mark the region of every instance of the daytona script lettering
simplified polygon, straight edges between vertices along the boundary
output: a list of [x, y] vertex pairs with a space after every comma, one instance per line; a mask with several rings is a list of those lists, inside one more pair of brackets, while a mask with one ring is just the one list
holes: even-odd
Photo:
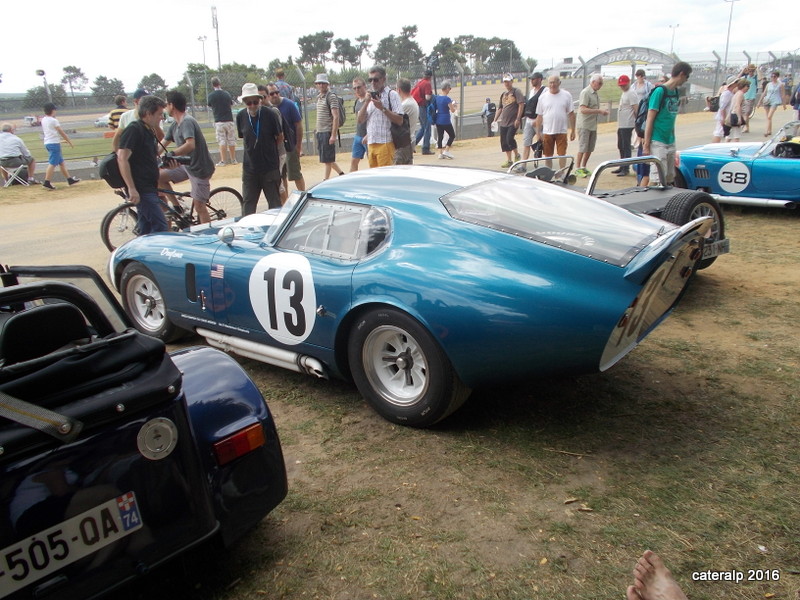
[[161, 252], [161, 256], [165, 256], [170, 259], [175, 258], [182, 258], [184, 253], [171, 249], [164, 248]]
[[780, 580], [780, 569], [750, 569], [745, 571], [734, 570], [724, 571], [710, 570], [692, 572], [692, 581], [725, 582], [732, 582], [737, 583], [750, 582], [776, 581]]

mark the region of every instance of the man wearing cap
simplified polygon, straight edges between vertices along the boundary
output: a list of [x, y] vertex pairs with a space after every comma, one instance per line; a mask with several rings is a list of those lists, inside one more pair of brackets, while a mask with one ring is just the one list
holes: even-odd
[[541, 72], [535, 72], [530, 76], [531, 84], [531, 88], [524, 112], [525, 119], [525, 123], [523, 131], [523, 153], [522, 157], [524, 161], [530, 158], [531, 149], [535, 149], [534, 156], [538, 158], [541, 154], [541, 135], [538, 140], [534, 141], [538, 133], [535, 128], [535, 124], [537, 113], [538, 100], [544, 89], [542, 84], [543, 76]]
[[[617, 145], [619, 152], [620, 158], [624, 159], [632, 156], [631, 140], [638, 108], [639, 99], [637, 94], [631, 87], [631, 81], [629, 76], [625, 75], [621, 75], [618, 79], [618, 85], [621, 91], [618, 113]], [[611, 172], [621, 176], [626, 176], [630, 171], [630, 166], [623, 166]]]
[[281, 178], [278, 145], [283, 143], [282, 119], [279, 110], [271, 106], [262, 106], [262, 97], [255, 83], [244, 83], [240, 101], [246, 105], [246, 109], [236, 114], [238, 136], [243, 139], [242, 186], [242, 212], [243, 216], [255, 213], [262, 190], [267, 200], [269, 208], [279, 208], [281, 204], [280, 192]]
[[589, 85], [581, 91], [579, 98], [579, 109], [577, 117], [577, 125], [579, 148], [576, 158], [576, 175], [586, 177], [592, 173], [587, 168], [588, 161], [596, 146], [598, 119], [599, 115], [608, 115], [608, 109], [601, 109], [598, 92], [603, 85], [603, 78], [601, 74], [596, 73], [591, 76]]
[[517, 147], [515, 136], [521, 124], [522, 115], [525, 107], [525, 98], [521, 91], [513, 86], [513, 75], [506, 73], [502, 78], [506, 90], [502, 93], [495, 120], [498, 122], [501, 147], [501, 151], [506, 153], [507, 161], [501, 165], [501, 168], [508, 168], [513, 164], [512, 157], [512, 151], [514, 155], [514, 160], [519, 160], [520, 156]]
[[735, 76], [730, 76], [726, 81], [723, 87], [720, 91], [719, 107], [715, 115], [715, 126], [712, 138], [712, 143], [720, 143], [722, 139], [730, 134], [730, 126], [725, 124], [730, 114], [733, 95], [738, 89], [738, 78]]
[[336, 94], [329, 90], [329, 81], [326, 73], [318, 73], [314, 82], [318, 92], [316, 107], [316, 138], [320, 163], [324, 164], [324, 179], [329, 179], [332, 170], [340, 175], [344, 174], [336, 162], [336, 150], [335, 143], [339, 125], [339, 110], [338, 105], [340, 101]]
[[434, 153], [430, 148], [430, 143], [432, 124], [427, 108], [430, 104], [433, 97], [432, 82], [432, 69], [426, 69], [423, 76], [411, 90], [411, 95], [417, 103], [419, 108], [419, 129], [416, 133], [414, 140], [414, 148], [422, 139], [422, 155], [433, 155]]

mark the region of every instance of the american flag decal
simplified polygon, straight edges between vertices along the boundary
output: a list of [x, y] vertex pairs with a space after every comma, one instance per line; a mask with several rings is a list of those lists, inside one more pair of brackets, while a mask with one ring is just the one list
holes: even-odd
[[222, 279], [224, 275], [224, 265], [212, 265], [211, 272], [211, 277], [214, 278]]

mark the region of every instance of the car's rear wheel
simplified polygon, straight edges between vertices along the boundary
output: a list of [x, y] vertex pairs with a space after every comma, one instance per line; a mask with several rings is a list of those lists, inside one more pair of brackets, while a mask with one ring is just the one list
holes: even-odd
[[139, 263], [132, 263], [125, 267], [120, 282], [121, 299], [125, 310], [139, 331], [167, 342], [173, 341], [181, 336], [183, 331], [170, 322], [167, 316], [167, 306], [161, 290], [155, 278], [149, 269]]
[[369, 312], [358, 319], [350, 335], [348, 353], [353, 378], [360, 392], [376, 411], [391, 422], [414, 427], [428, 427], [443, 419], [462, 405], [471, 391], [458, 377], [446, 355], [428, 331], [407, 314], [392, 308], [380, 308]]
[[[707, 193], [698, 191], [688, 191], [676, 194], [669, 200], [661, 216], [663, 219], [679, 225], [683, 225], [695, 219], [702, 217], [711, 217], [713, 221], [711, 232], [711, 241], [718, 241], [725, 238], [724, 221], [721, 208], [714, 198]], [[708, 268], [717, 258], [711, 257], [698, 262], [698, 269]]]

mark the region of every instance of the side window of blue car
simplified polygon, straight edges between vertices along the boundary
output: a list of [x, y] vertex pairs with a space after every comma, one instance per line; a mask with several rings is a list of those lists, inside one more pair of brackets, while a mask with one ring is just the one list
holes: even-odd
[[312, 199], [308, 202], [277, 244], [278, 248], [346, 260], [358, 260], [379, 249], [386, 241], [389, 231], [389, 220], [384, 210], [365, 205]]

